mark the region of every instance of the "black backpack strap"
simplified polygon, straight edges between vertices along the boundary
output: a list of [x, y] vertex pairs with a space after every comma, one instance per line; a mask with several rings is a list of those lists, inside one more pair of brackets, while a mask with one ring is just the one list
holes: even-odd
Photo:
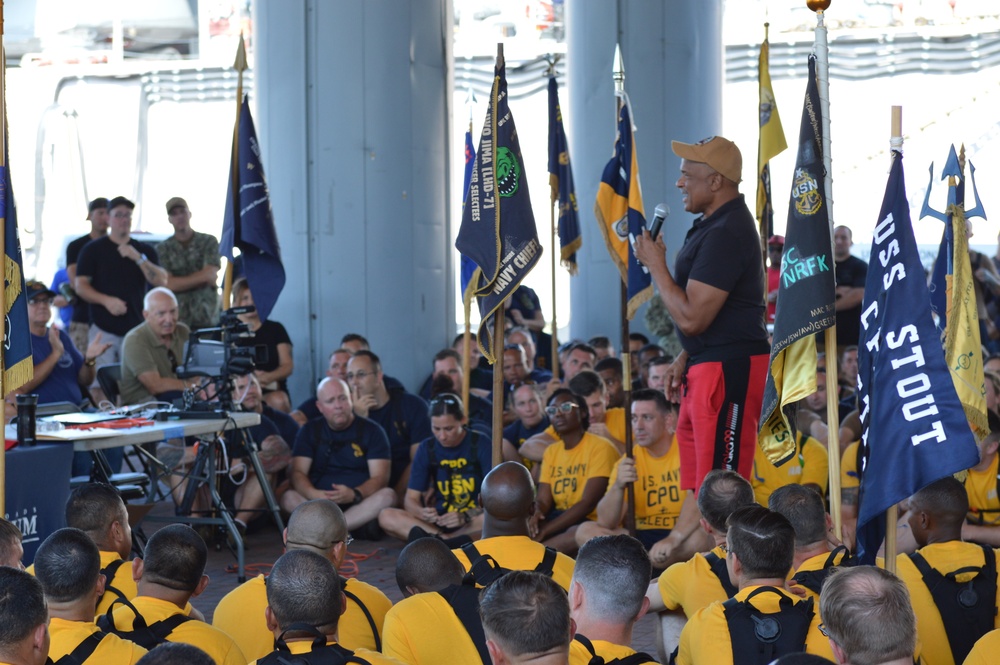
[[[955, 663], [963, 662], [977, 640], [993, 629], [997, 612], [995, 602], [997, 587], [997, 574], [995, 553], [992, 547], [982, 546], [985, 564], [981, 567], [969, 566], [963, 567], [944, 575], [929, 565], [920, 553], [912, 553], [910, 558], [922, 576], [922, 580], [928, 589], [941, 618]], [[964, 584], [957, 581], [957, 577], [965, 573], [978, 573]]]
[[[289, 625], [275, 640], [275, 650], [256, 661], [260, 665], [345, 665], [349, 663], [356, 663], [360, 665], [371, 665], [370, 662], [356, 655], [350, 650], [339, 644], [327, 644], [326, 636], [314, 626], [300, 622]], [[290, 632], [307, 633], [313, 636], [312, 647], [309, 652], [301, 654], [291, 654], [284, 636]]]
[[94, 632], [86, 638], [71, 652], [54, 661], [54, 665], [82, 665], [86, 660], [92, 656], [105, 636], [105, 634], [100, 632]]
[[366, 617], [373, 634], [374, 640], [376, 646], [375, 651], [381, 652], [382, 647], [382, 643], [376, 623], [370, 611], [360, 599], [357, 595], [351, 592], [346, 589], [347, 581], [345, 578], [341, 578], [341, 585], [343, 594], [349, 599], [356, 603]]
[[535, 567], [534, 572], [537, 572], [549, 577], [552, 577], [558, 553], [553, 547], [546, 546], [543, 558], [539, 564]]
[[725, 559], [710, 551], [704, 557], [708, 563], [712, 571], [720, 581], [722, 587], [728, 598], [734, 597], [739, 590], [733, 585], [729, 575]]
[[105, 588], [104, 592], [98, 599], [99, 604], [106, 593], [110, 591], [120, 598], [125, 598], [125, 594], [110, 583], [114, 578], [118, 570], [126, 561], [123, 559], [117, 559], [106, 566], [99, 572], [105, 576]]
[[438, 592], [449, 604], [467, 632], [478, 652], [483, 663], [488, 665], [492, 661], [486, 646], [486, 639], [479, 613], [479, 590], [474, 586], [469, 584], [451, 585]]
[[[588, 638], [578, 632], [573, 639], [583, 645], [590, 654], [591, 657], [587, 665], [641, 665], [647, 663], [656, 663], [655, 659], [649, 654], [642, 652], [636, 652], [630, 655], [609, 660], [605, 660], [602, 656], [597, 655], [592, 643]], [[675, 654], [671, 656], [672, 659], [676, 657], [676, 650]]]
[[[132, 603], [123, 597], [119, 597], [114, 600], [109, 607], [106, 614], [99, 617], [96, 622], [102, 632], [114, 634], [122, 638], [133, 642], [149, 650], [164, 642], [176, 627], [193, 619], [183, 614], [177, 614], [160, 621], [147, 625], [145, 620]], [[113, 619], [113, 610], [119, 603], [131, 609], [135, 616], [131, 631], [119, 630], [115, 625]]]
[[[782, 655], [805, 651], [805, 643], [814, 614], [814, 604], [812, 598], [796, 603], [791, 598], [774, 587], [762, 586], [750, 593], [743, 602], [732, 597], [722, 603], [730, 637], [734, 661], [746, 665], [766, 665]], [[754, 597], [763, 593], [772, 593], [779, 596], [779, 612], [770, 614], [762, 613], [749, 602]]]
[[[832, 569], [836, 567], [849, 567], [855, 565], [856, 559], [852, 558], [844, 545], [840, 545], [830, 552], [821, 569], [806, 571], [796, 571], [793, 577], [793, 581], [797, 584], [807, 588], [819, 596], [823, 584]], [[835, 563], [837, 555], [843, 552], [843, 556], [839, 564]]]

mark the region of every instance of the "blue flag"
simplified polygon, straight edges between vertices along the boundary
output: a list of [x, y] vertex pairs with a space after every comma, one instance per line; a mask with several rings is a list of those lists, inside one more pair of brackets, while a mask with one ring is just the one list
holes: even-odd
[[220, 243], [220, 254], [233, 261], [233, 248], [240, 248], [243, 266], [259, 317], [263, 321], [267, 320], [285, 284], [285, 275], [260, 154], [260, 149], [246, 96], [244, 96], [239, 118], [238, 137], [231, 168], [224, 223]]
[[886, 531], [885, 514], [888, 508], [936, 480], [978, 464], [979, 451], [953, 383], [931, 315], [928, 290], [913, 234], [905, 189], [901, 154], [894, 151], [892, 168], [874, 236], [861, 316], [862, 332], [859, 354], [859, 391], [862, 427], [862, 461], [857, 541], [861, 563], [872, 564]]
[[653, 296], [652, 278], [636, 260], [632, 243], [635, 237], [641, 235], [646, 224], [629, 105], [626, 97], [621, 104], [614, 156], [605, 167], [598, 190], [595, 206], [595, 211], [600, 229], [612, 258], [627, 286], [627, 318], [632, 319], [640, 306]]
[[943, 336], [947, 322], [947, 306], [948, 302], [947, 287], [947, 277], [953, 273], [952, 262], [952, 238], [951, 225], [946, 222], [939, 246], [939, 250], [933, 266], [929, 287], [931, 308], [934, 314], [938, 317], [937, 326], [939, 333]]
[[564, 129], [558, 95], [558, 86], [553, 75], [549, 80], [548, 89], [549, 144], [548, 167], [551, 192], [551, 201], [559, 201], [558, 228], [561, 264], [569, 270], [571, 275], [577, 272], [576, 252], [582, 245], [577, 205], [567, 141]]
[[[472, 137], [472, 128], [470, 123], [469, 129], [466, 133], [465, 140], [465, 166], [463, 184], [463, 210], [466, 203], [466, 198], [468, 193], [472, 175], [475, 158], [475, 149]], [[460, 264], [460, 270], [461, 290], [463, 295], [467, 293], [469, 285], [477, 267], [474, 261], [464, 255], [461, 255]], [[468, 312], [468, 306], [465, 311]]]
[[518, 137], [508, 103], [504, 58], [498, 55], [490, 101], [463, 211], [462, 222], [456, 242], [457, 249], [481, 268], [478, 281], [473, 288], [480, 307], [481, 321], [477, 337], [482, 353], [492, 365], [496, 360], [493, 347], [493, 326], [495, 313], [513, 293], [540, 258], [542, 249], [538, 239]]
[[5, 323], [2, 359], [2, 391], [4, 398], [33, 378], [33, 362], [28, 321], [27, 302], [23, 266], [9, 164], [9, 156], [5, 154], [5, 166], [0, 167], [3, 189], [0, 193], [0, 222], [3, 226], [4, 242], [4, 293]]

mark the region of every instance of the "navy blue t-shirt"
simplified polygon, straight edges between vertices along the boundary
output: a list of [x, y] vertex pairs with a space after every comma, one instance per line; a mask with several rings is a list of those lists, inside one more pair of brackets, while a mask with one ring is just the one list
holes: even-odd
[[[79, 372], [84, 363], [84, 358], [74, 345], [66, 332], [60, 330], [59, 335], [64, 348], [62, 355], [49, 375], [33, 392], [38, 393], [38, 404], [47, 404], [57, 402], [69, 402], [80, 405], [84, 398], [78, 379]], [[52, 347], [47, 334], [42, 336], [31, 335], [32, 355], [33, 363], [37, 366], [46, 360], [52, 353]]]
[[421, 443], [413, 460], [408, 488], [422, 493], [433, 485], [436, 491], [435, 507], [439, 514], [447, 512], [461, 512], [478, 507], [479, 494], [484, 476], [491, 468], [492, 450], [489, 438], [469, 429], [459, 446], [447, 448], [431, 437]]
[[[275, 423], [265, 415], [260, 415], [260, 424], [258, 424], [245, 429], [257, 444], [262, 444], [265, 439], [269, 436], [281, 434]], [[242, 435], [242, 430], [228, 430], [225, 434], [225, 440], [228, 454], [231, 459], [247, 457], [249, 453], [244, 444], [244, 439]]]
[[431, 436], [431, 426], [427, 403], [418, 396], [398, 390], [390, 391], [390, 400], [381, 408], [369, 410], [368, 418], [381, 426], [386, 433], [390, 444], [392, 461], [390, 485], [394, 486], [411, 460], [410, 451], [411, 446]]
[[293, 445], [296, 439], [300, 426], [291, 416], [285, 413], [274, 409], [266, 403], [263, 406], [263, 415], [272, 421], [277, 428], [281, 436], [289, 446]]
[[385, 433], [380, 426], [368, 419], [355, 416], [351, 424], [343, 430], [334, 431], [324, 418], [314, 419], [301, 428], [293, 446], [293, 457], [307, 457], [313, 460], [308, 476], [313, 485], [320, 490], [330, 490], [333, 484], [339, 484], [354, 488], [370, 479], [368, 461], [375, 459], [390, 459], [390, 447]]
[[542, 419], [533, 427], [526, 427], [520, 419], [504, 428], [503, 433], [503, 438], [511, 442], [514, 446], [518, 448], [529, 438], [546, 430], [550, 424], [549, 418], [543, 414]]

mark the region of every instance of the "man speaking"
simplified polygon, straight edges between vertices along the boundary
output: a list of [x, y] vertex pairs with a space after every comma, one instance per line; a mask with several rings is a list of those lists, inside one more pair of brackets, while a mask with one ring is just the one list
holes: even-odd
[[[723, 137], [711, 137], [693, 145], [672, 141], [673, 152], [681, 158], [680, 176], [675, 185], [682, 191], [685, 210], [698, 215], [676, 258], [674, 274], [667, 268], [663, 235], [654, 240], [646, 230], [636, 242], [635, 257], [648, 268], [662, 299], [678, 328], [683, 350], [666, 374], [667, 397], [677, 402], [684, 382], [677, 435], [681, 459], [681, 487], [696, 492], [707, 472], [714, 468], [738, 470], [743, 477], [750, 477], [770, 349], [765, 325], [764, 266], [754, 219], [737, 187], [741, 179], [742, 159], [738, 146]], [[697, 513], [694, 500], [687, 502], [675, 531], [678, 541], [697, 527]]]

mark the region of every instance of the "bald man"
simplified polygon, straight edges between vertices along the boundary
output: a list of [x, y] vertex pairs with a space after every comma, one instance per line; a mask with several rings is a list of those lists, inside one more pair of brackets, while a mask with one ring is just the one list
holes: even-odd
[[[493, 468], [483, 481], [480, 498], [484, 513], [482, 539], [454, 551], [455, 555], [466, 570], [471, 568], [470, 558], [474, 560], [481, 555], [490, 555], [500, 567], [510, 570], [535, 570], [542, 562], [546, 555], [546, 547], [531, 539], [528, 534], [528, 521], [536, 509], [534, 484], [529, 471], [518, 462], [505, 462]], [[574, 562], [569, 556], [556, 552], [552, 566], [552, 578], [561, 586], [568, 591], [573, 572]]]
[[391, 447], [384, 431], [377, 423], [354, 414], [351, 392], [346, 382], [338, 378], [326, 377], [318, 384], [317, 405], [322, 415], [303, 426], [296, 437], [292, 452], [291, 489], [282, 494], [281, 507], [290, 513], [306, 500], [329, 499], [339, 505], [344, 512], [349, 530], [354, 531], [366, 527], [359, 537], [376, 537], [377, 518], [382, 509], [392, 506], [396, 499], [395, 492], [389, 487]]
[[[213, 617], [213, 625], [223, 630], [233, 637], [249, 661], [260, 658], [274, 650], [273, 635], [266, 628], [264, 609], [267, 605], [265, 575], [260, 575], [230, 592], [220, 600]], [[344, 514], [334, 502], [325, 498], [302, 503], [291, 515], [283, 535], [286, 551], [297, 550], [311, 551], [325, 557], [338, 569], [345, 558], [350, 539]], [[346, 600], [346, 610], [340, 618], [338, 643], [349, 649], [380, 650], [382, 630], [385, 616], [392, 604], [381, 590], [354, 578], [342, 579], [342, 586]]]

